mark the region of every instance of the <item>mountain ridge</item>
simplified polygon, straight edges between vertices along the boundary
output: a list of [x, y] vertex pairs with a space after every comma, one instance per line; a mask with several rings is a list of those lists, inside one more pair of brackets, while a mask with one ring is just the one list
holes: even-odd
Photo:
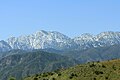
[[16, 51], [12, 50], [14, 51], [10, 51], [7, 53], [12, 55], [9, 55], [5, 56], [0, 59], [0, 80], [7, 80], [10, 76], [14, 76], [18, 79], [16, 80], [21, 80], [21, 78], [27, 76], [40, 72], [42, 73], [45, 72], [56, 70], [60, 68], [66, 68], [72, 66], [73, 66], [79, 63], [79, 62], [73, 59], [71, 59], [65, 56], [59, 55], [61, 54], [51, 53], [45, 52], [40, 50], [30, 51], [29, 52], [20, 50], [14, 50]]
[[41, 49], [52, 48], [58, 50], [75, 49], [85, 49], [93, 47], [97, 47], [108, 46], [118, 44], [120, 44], [120, 32], [106, 31], [108, 32], [102, 32], [96, 35], [94, 35], [87, 33], [81, 34], [81, 35], [77, 37], [71, 38], [59, 32], [55, 31], [47, 31], [41, 30], [29, 35], [25, 35], [17, 37], [11, 37], [4, 41], [5, 40], [0, 41], [0, 49], [1, 53], [3, 51], [8, 51], [12, 49], [19, 49], [26, 50]]

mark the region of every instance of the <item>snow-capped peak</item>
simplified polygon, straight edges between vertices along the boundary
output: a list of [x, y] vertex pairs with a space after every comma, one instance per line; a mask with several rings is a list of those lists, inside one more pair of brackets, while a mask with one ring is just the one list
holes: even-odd
[[109, 31], [107, 32], [103, 32], [95, 36], [91, 35], [87, 33], [88, 34], [84, 34], [78, 37], [74, 38], [74, 40], [76, 43], [85, 47], [87, 46], [88, 47], [93, 47], [106, 46], [117, 44], [119, 44], [120, 42], [120, 32], [115, 32]]
[[11, 46], [12, 46], [13, 49], [39, 49], [50, 48], [59, 49], [63, 49], [69, 46], [66, 45], [70, 45], [71, 41], [71, 40], [70, 38], [66, 36], [61, 33], [57, 32], [53, 31], [55, 32], [51, 31], [53, 32], [48, 31], [40, 30], [42, 31], [38, 31], [33, 34], [26, 36], [21, 36], [17, 38], [11, 38], [7, 40], [8, 44]]

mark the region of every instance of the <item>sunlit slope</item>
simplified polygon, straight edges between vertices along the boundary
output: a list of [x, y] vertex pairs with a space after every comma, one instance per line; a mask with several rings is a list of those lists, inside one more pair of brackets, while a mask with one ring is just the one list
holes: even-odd
[[97, 62], [93, 62], [85, 64], [74, 66], [76, 67], [72, 67], [67, 69], [63, 69], [52, 72], [50, 72], [42, 74], [37, 74], [33, 76], [25, 78], [24, 80], [120, 80], [120, 60], [110, 60], [112, 61]]

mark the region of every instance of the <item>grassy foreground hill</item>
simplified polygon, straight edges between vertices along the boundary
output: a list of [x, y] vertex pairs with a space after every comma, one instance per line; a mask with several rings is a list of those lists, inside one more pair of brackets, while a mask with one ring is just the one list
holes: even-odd
[[69, 67], [71, 68], [65, 69], [57, 70], [53, 72], [49, 72], [40, 74], [37, 74], [33, 76], [26, 77], [24, 80], [120, 80], [120, 60], [109, 60], [111, 61], [96, 62], [92, 62], [84, 64], [78, 65], [74, 67]]

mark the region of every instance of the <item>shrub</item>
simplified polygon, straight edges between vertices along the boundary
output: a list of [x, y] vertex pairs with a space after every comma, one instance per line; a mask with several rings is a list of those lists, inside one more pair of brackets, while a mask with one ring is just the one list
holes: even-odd
[[34, 80], [38, 80], [39, 79], [35, 77]]
[[95, 67], [96, 66], [93, 62], [93, 64], [88, 65], [91, 67]]
[[71, 76], [73, 77], [75, 77], [73, 76], [78, 77], [78, 75], [74, 73], [72, 73]]
[[93, 78], [93, 80], [96, 80], [96, 78]]
[[104, 68], [106, 68], [106, 66], [104, 65], [101, 66]]
[[47, 77], [48, 75], [44, 73], [43, 73], [42, 77]]
[[74, 77], [70, 76], [69, 79], [72, 79]]
[[59, 73], [58, 76], [61, 76], [63, 74]]
[[68, 78], [72, 79], [74, 77], [78, 77], [78, 75], [74, 73], [71, 73], [70, 77]]
[[57, 80], [54, 78], [52, 78], [52, 80]]
[[71, 75], [71, 76], [75, 76], [73, 72]]
[[108, 77], [105, 77], [105, 79], [108, 79]]
[[104, 73], [101, 71], [95, 71], [96, 76], [97, 75], [102, 74]]
[[51, 72], [49, 72], [48, 75], [52, 75], [51, 76], [55, 74]]

